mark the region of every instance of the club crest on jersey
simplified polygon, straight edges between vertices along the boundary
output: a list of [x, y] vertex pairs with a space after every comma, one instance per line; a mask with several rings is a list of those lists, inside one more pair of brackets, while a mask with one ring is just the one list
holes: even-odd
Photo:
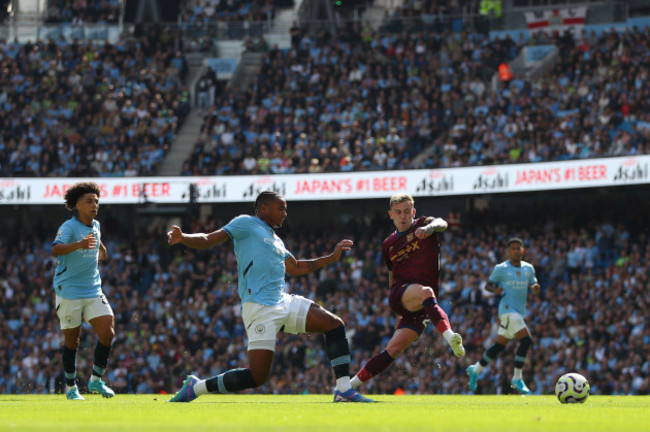
[[255, 327], [255, 331], [257, 334], [261, 334], [265, 332], [265, 326], [263, 324], [259, 324]]
[[519, 278], [521, 276], [521, 272], [518, 270], [517, 269], [516, 274]]
[[407, 238], [406, 236], [408, 242], [412, 241], [413, 239], [414, 234], [412, 233], [407, 234]]

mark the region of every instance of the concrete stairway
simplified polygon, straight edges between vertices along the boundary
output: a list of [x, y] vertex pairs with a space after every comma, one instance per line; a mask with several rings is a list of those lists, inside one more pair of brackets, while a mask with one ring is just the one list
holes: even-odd
[[169, 152], [164, 159], [159, 171], [158, 175], [163, 176], [179, 176], [183, 163], [190, 154], [198, 136], [203, 122], [203, 117], [200, 109], [194, 108], [189, 114], [185, 122], [176, 136], [171, 147]]

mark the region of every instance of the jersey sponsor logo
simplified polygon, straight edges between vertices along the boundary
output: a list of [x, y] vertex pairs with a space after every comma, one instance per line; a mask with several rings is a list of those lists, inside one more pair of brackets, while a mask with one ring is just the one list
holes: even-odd
[[395, 254], [389, 257], [391, 262], [399, 262], [409, 257], [410, 253], [420, 249], [419, 242], [415, 241], [416, 242], [409, 243], [405, 248], [401, 249]]

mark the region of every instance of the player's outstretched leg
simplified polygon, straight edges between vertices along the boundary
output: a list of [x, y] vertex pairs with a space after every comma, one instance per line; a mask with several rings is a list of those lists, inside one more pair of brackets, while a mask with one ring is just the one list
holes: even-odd
[[478, 374], [475, 369], [476, 369], [476, 365], [470, 365], [467, 369], [467, 374], [469, 377], [469, 387], [472, 392], [475, 392], [477, 387]]
[[193, 375], [188, 375], [183, 383], [181, 388], [168, 402], [190, 402], [198, 397], [194, 390], [194, 386], [199, 380], [199, 378]]
[[116, 395], [115, 394], [114, 391], [110, 388], [99, 378], [94, 377], [97, 379], [91, 379], [88, 383], [88, 388], [89, 392], [93, 393], [97, 393], [101, 394], [105, 398], [110, 398]]
[[524, 382], [521, 378], [517, 379], [513, 378], [511, 381], [511, 387], [516, 390], [523, 395], [527, 395], [531, 393], [530, 391]]
[[375, 402], [374, 400], [366, 397], [358, 393], [352, 388], [344, 392], [338, 391], [340, 390], [335, 390], [333, 402], [353, 402], [370, 403]]
[[66, 393], [66, 398], [69, 400], [85, 400], [85, 399], [80, 393], [77, 385], [75, 385], [69, 387]]

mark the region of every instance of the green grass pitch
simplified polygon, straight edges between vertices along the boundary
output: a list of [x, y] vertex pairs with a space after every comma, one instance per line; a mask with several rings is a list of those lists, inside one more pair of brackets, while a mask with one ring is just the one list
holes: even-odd
[[215, 395], [203, 396], [191, 403], [167, 404], [168, 395], [120, 395], [108, 400], [96, 395], [84, 395], [87, 401], [67, 401], [63, 395], [0, 395], [0, 431], [50, 432], [181, 431], [292, 431], [433, 431], [497, 431], [501, 432], [556, 431], [589, 432], [650, 431], [650, 396], [590, 396], [585, 404], [561, 405], [554, 396], [376, 396], [377, 404], [333, 404], [331, 395]]

